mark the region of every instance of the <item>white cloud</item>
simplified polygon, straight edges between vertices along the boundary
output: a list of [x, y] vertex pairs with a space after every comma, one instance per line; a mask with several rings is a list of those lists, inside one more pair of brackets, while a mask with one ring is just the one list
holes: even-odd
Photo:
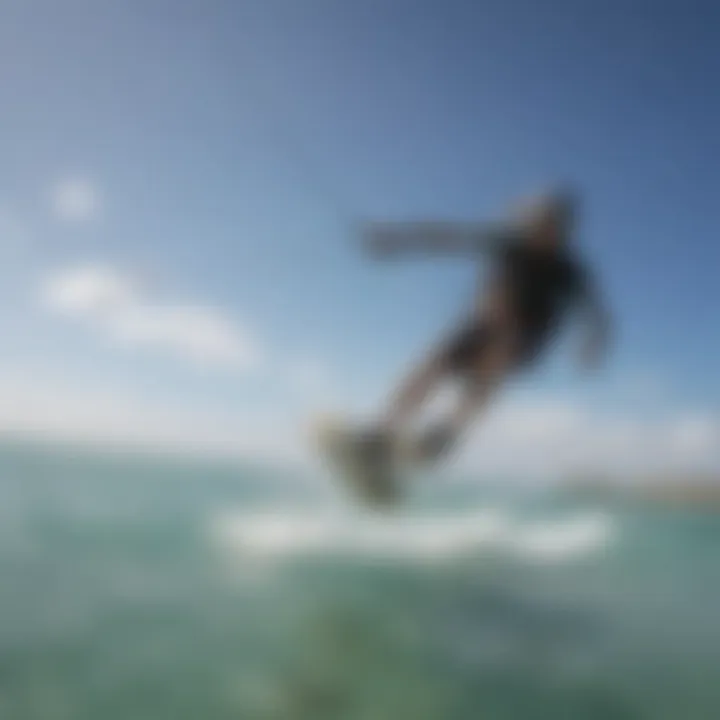
[[85, 323], [113, 343], [129, 347], [147, 348], [169, 353], [201, 365], [238, 370], [246, 370], [257, 361], [259, 352], [256, 344], [249, 336], [246, 330], [220, 310], [209, 306], [183, 302], [159, 302], [129, 278], [111, 267], [99, 265], [86, 265], [57, 272], [49, 277], [41, 288], [41, 300], [45, 308], [54, 313]]
[[621, 411], [599, 414], [585, 407], [557, 403], [515, 402], [492, 408], [468, 441], [461, 465], [468, 469], [502, 473], [519, 473], [531, 475], [553, 475], [583, 471], [638, 475], [720, 469], [720, 450], [717, 440], [720, 435], [720, 419], [690, 411], [659, 418], [635, 418]]
[[0, 435], [120, 449], [137, 449], [181, 455], [195, 455], [215, 457], [260, 458], [271, 460], [288, 460], [297, 455], [297, 443], [293, 444], [293, 429], [284, 414], [271, 408], [229, 412], [219, 409], [200, 409], [187, 404], [164, 401], [151, 401], [129, 388], [90, 387], [86, 382], [33, 369], [0, 368]]
[[126, 308], [115, 316], [110, 328], [118, 341], [131, 346], [147, 346], [170, 351], [203, 365], [245, 369], [256, 360], [256, 349], [244, 332], [217, 309], [195, 305], [135, 305]]
[[137, 287], [128, 279], [109, 267], [98, 265], [86, 265], [65, 270], [49, 277], [41, 290], [43, 302], [47, 308], [74, 318], [93, 317], [101, 316], [107, 313], [118, 313], [136, 304], [140, 293]]
[[[90, 387], [83, 379], [74, 379], [66, 373], [51, 373], [36, 368], [14, 369], [0, 367], [0, 434], [93, 445], [161, 451], [168, 453], [306, 462], [314, 460], [304, 413], [277, 403], [231, 410], [217, 406], [200, 407], [180, 400], [150, 400], [129, 388]], [[720, 454], [716, 441], [720, 427], [720, 418], [687, 412], [659, 422], [632, 420], [618, 416], [599, 417], [583, 407], [526, 401], [507, 402], [489, 413], [463, 447], [458, 468], [481, 478], [506, 473], [521, 479], [541, 476], [557, 478], [577, 470], [619, 473], [621, 477], [634, 479], [649, 474], [715, 469], [720, 471]]]
[[680, 455], [692, 457], [703, 454], [712, 453], [720, 444], [720, 424], [713, 418], [707, 415], [690, 415], [678, 419], [673, 426], [670, 439], [673, 446]]
[[88, 180], [81, 178], [65, 178], [52, 187], [50, 200], [52, 209], [56, 216], [62, 220], [72, 222], [81, 222], [89, 220], [98, 213], [100, 204], [99, 194], [95, 185]]

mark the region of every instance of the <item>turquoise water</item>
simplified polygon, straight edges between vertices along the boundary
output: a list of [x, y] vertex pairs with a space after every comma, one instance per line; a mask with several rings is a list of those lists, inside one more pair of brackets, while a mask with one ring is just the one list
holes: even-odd
[[425, 489], [416, 507], [393, 517], [371, 517], [341, 504], [311, 478], [249, 467], [208, 466], [5, 447], [0, 454], [0, 717], [9, 720], [309, 719], [434, 720], [515, 718], [704, 719], [720, 716], [720, 520], [716, 516], [636, 507], [589, 507], [558, 495]]

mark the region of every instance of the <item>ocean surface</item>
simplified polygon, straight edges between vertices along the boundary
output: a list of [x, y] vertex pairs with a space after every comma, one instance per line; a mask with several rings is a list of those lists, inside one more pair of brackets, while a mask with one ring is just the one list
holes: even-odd
[[399, 720], [602, 719], [705, 720], [720, 717], [720, 517], [711, 514], [634, 505], [593, 505], [549, 489], [530, 491], [473, 477], [463, 481], [422, 480], [407, 507], [385, 515], [370, 514], [347, 502], [326, 477], [260, 467], [135, 458], [5, 445], [0, 450], [0, 717], [4, 720]]

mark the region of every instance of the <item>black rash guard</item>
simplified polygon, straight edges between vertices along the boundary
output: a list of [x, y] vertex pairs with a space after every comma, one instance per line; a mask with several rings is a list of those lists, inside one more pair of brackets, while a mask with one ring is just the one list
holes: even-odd
[[[523, 242], [503, 242], [493, 248], [494, 274], [507, 293], [512, 313], [518, 326], [519, 334], [515, 360], [517, 365], [527, 365], [537, 356], [569, 311], [589, 297], [591, 291], [586, 270], [580, 262], [564, 251], [549, 251], [535, 248]], [[473, 368], [485, 350], [497, 336], [497, 328], [481, 316], [478, 320], [466, 321], [448, 340], [443, 353], [444, 361], [450, 371], [463, 373]]]
[[524, 244], [510, 244], [501, 250], [497, 259], [500, 279], [508, 294], [512, 311], [522, 330], [534, 333], [552, 329], [563, 319], [564, 315], [587, 296], [589, 290], [586, 270], [578, 261], [565, 252], [550, 252]]

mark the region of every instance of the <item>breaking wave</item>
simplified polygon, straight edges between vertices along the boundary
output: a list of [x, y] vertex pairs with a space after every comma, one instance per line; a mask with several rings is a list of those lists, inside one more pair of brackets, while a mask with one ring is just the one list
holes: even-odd
[[472, 512], [399, 517], [395, 516], [353, 515], [348, 513], [287, 511], [230, 513], [211, 519], [210, 530], [212, 542], [223, 548], [257, 557], [282, 559], [300, 557], [337, 556], [430, 562], [492, 552], [540, 562], [568, 562], [588, 557], [605, 549], [615, 541], [618, 531], [616, 520], [608, 513], [588, 512], [551, 520], [526, 520], [501, 510], [486, 510]]

